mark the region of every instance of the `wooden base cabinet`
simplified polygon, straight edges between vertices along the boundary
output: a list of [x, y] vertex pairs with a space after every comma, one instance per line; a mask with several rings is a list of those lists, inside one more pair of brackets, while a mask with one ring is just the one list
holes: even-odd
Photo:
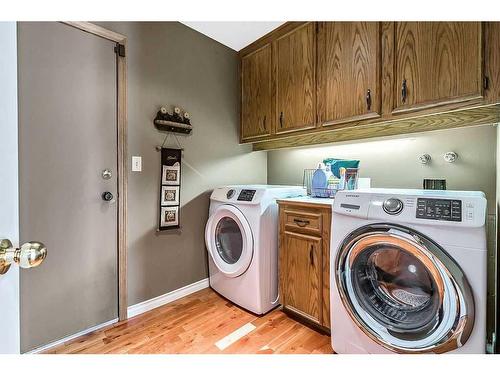
[[326, 331], [330, 331], [329, 265], [329, 260], [331, 213], [331, 206], [327, 204], [323, 205], [310, 204], [283, 200], [279, 202], [279, 275], [280, 301], [284, 311], [309, 322]]

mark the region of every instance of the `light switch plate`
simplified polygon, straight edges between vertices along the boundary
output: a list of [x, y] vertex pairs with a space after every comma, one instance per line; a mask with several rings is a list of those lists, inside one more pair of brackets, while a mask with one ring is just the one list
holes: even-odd
[[142, 157], [140, 156], [132, 156], [132, 171], [135, 172], [141, 172], [142, 170]]

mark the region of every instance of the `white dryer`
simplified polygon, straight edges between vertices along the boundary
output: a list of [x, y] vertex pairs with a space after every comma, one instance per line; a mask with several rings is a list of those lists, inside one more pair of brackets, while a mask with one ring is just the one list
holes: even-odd
[[208, 254], [210, 286], [216, 291], [239, 306], [257, 314], [264, 314], [278, 304], [278, 210], [276, 199], [301, 196], [306, 195], [306, 191], [303, 187], [268, 185], [249, 185], [245, 186], [228, 186], [215, 189], [211, 195], [209, 217], [205, 232], [205, 238]]
[[384, 189], [370, 189], [338, 192], [335, 198], [332, 221], [331, 266], [331, 327], [332, 348], [339, 353], [484, 353], [486, 345], [486, 271], [487, 252], [485, 224], [486, 200], [482, 192], [473, 192]]

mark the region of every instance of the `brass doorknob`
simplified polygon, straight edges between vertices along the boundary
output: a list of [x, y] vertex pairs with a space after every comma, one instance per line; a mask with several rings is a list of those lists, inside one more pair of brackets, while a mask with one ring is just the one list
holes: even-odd
[[17, 263], [22, 268], [31, 268], [39, 266], [43, 262], [47, 255], [47, 249], [43, 243], [37, 242], [28, 242], [24, 244], [19, 248], [14, 248], [8, 239], [2, 239], [0, 242], [0, 274], [5, 274], [9, 269], [12, 263]]

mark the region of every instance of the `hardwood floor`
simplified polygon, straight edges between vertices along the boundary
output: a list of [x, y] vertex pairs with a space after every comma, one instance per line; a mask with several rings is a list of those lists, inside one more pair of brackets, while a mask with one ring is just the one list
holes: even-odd
[[[277, 309], [261, 317], [252, 314], [236, 306], [223, 298], [210, 289], [206, 289], [123, 322], [119, 322], [110, 326], [75, 339], [45, 352], [46, 355], [59, 353], [74, 354], [84, 353], [89, 354], [119, 353], [142, 354], [167, 354], [182, 353], [197, 354], [206, 353], [271, 354], [286, 353], [323, 354], [332, 353], [329, 336], [315, 331], [288, 317], [281, 310]], [[249, 323], [256, 328], [228, 346], [216, 345], [219, 341]]]

